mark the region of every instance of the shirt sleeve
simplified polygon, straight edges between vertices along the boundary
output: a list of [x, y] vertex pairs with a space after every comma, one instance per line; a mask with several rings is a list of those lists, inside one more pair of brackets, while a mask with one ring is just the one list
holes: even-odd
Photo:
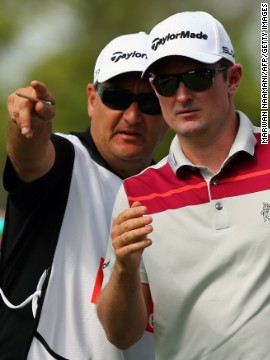
[[[114, 249], [112, 245], [112, 240], [110, 236], [109, 238], [106, 255], [105, 260], [103, 266], [103, 275], [104, 275], [102, 288], [103, 287], [104, 288], [108, 282], [114, 266], [116, 259], [115, 253]], [[121, 212], [130, 207], [130, 205], [125, 191], [123, 185], [121, 185], [121, 186], [116, 197], [116, 198], [112, 214], [111, 225], [114, 220]], [[142, 259], [140, 266], [141, 282], [144, 283], [148, 284], [148, 279], [144, 264]]]

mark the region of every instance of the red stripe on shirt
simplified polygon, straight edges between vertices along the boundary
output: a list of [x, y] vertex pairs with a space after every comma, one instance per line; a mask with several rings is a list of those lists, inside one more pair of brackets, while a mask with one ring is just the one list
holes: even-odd
[[[207, 184], [199, 172], [185, 166], [178, 170], [177, 177], [174, 173], [168, 163], [158, 169], [148, 169], [143, 173], [124, 181], [124, 186], [128, 199], [131, 205], [134, 201], [139, 201], [144, 205], [148, 207], [149, 213], [161, 212], [170, 209], [174, 209], [194, 205], [203, 204], [210, 201]], [[211, 199], [221, 199], [225, 197], [230, 197], [248, 194], [266, 190], [270, 188], [270, 147], [262, 144], [257, 143], [256, 147], [256, 151], [254, 156], [244, 152], [239, 152], [222, 170], [216, 177], [219, 180], [216, 186], [211, 180], [210, 187]]]

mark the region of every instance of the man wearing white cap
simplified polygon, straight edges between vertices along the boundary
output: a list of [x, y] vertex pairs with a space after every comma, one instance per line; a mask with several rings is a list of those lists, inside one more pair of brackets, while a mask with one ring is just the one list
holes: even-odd
[[[156, 360], [242, 360], [269, 359], [270, 349], [269, 335], [270, 331], [270, 275], [270, 222], [265, 215], [270, 207], [270, 146], [261, 143], [260, 132], [243, 113], [234, 109], [233, 97], [240, 83], [243, 68], [235, 63], [233, 46], [223, 26], [209, 14], [202, 12], [183, 12], [172, 16], [155, 26], [149, 35], [148, 48], [148, 65], [144, 73], [145, 78], [150, 73], [150, 81], [159, 99], [165, 120], [177, 135], [172, 142], [168, 158], [138, 175], [124, 181], [117, 196], [113, 214], [112, 239], [105, 259], [104, 288], [98, 303], [98, 314], [110, 341], [120, 348], [126, 348], [139, 339], [147, 322], [147, 310], [152, 299], [154, 306], [154, 329]], [[127, 332], [127, 318], [130, 325]]]
[[55, 100], [42, 83], [33, 80], [30, 86], [20, 89], [8, 97], [8, 108], [10, 117], [8, 141], [8, 157], [4, 175], [4, 184], [9, 194], [5, 223], [0, 273], [0, 360], [45, 360], [58, 359], [81, 360], [153, 360], [152, 329], [150, 322], [142, 340], [128, 351], [121, 351], [108, 342], [96, 314], [96, 302], [100, 292], [103, 274], [102, 270], [109, 234], [111, 214], [116, 193], [124, 178], [139, 172], [151, 164], [155, 151], [165, 135], [168, 128], [162, 117], [159, 103], [147, 79], [142, 79], [141, 74], [146, 65], [146, 51], [147, 35], [143, 33], [118, 36], [104, 48], [97, 60], [94, 72], [94, 81], [87, 86], [88, 100], [88, 113], [91, 118], [91, 126], [84, 132], [67, 135], [61, 134], [52, 134], [52, 120], [55, 114]]

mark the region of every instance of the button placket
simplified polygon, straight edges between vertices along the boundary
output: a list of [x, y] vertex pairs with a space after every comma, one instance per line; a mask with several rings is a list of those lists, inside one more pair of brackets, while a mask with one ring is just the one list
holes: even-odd
[[[229, 221], [228, 210], [226, 206], [226, 198], [221, 197], [219, 198], [212, 199], [212, 191], [215, 192], [214, 188], [217, 186], [222, 186], [217, 176], [214, 176], [209, 183], [209, 190], [210, 200], [213, 208], [214, 224], [216, 230], [220, 230], [225, 229], [229, 227]], [[220, 190], [218, 194], [222, 193]]]

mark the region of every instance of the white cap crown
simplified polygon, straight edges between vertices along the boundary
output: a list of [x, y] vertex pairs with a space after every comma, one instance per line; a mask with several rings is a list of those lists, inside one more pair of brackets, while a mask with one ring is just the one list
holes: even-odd
[[147, 53], [146, 55], [148, 35], [144, 32], [139, 32], [139, 33], [124, 35], [118, 37], [109, 42], [101, 52], [97, 59], [94, 70], [94, 83], [106, 81], [116, 76], [124, 73], [137, 71], [139, 72], [143, 72], [147, 65]]
[[150, 66], [157, 61], [167, 56], [179, 55], [194, 59], [201, 62], [211, 64], [216, 62], [223, 58], [228, 59], [231, 63], [235, 64], [234, 54], [234, 50], [228, 35], [221, 23], [208, 13], [199, 11], [197, 12], [186, 12], [178, 13], [169, 17], [158, 24], [152, 29], [149, 35], [147, 52], [148, 60], [148, 64], [144, 74], [149, 70]]

